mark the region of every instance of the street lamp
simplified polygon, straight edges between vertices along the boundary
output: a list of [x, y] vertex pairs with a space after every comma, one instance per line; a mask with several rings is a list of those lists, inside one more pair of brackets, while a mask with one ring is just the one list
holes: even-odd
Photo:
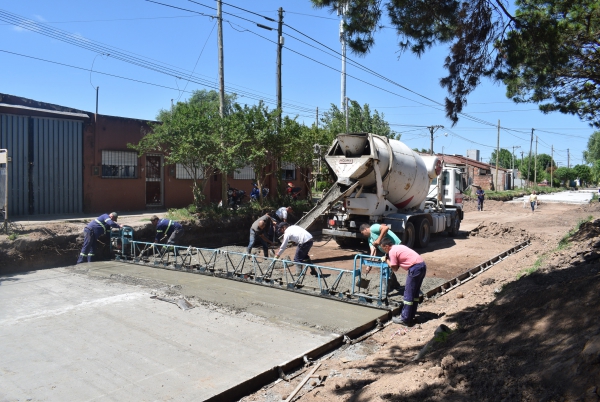
[[520, 146], [512, 146], [512, 189], [514, 189], [514, 150], [520, 148]]

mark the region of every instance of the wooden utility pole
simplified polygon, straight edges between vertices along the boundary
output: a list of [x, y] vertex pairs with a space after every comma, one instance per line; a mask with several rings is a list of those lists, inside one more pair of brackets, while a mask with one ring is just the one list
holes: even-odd
[[319, 109], [317, 106], [316, 111], [316, 127], [318, 130], [319, 126]]
[[567, 149], [567, 153], [568, 161], [567, 167], [570, 168], [570, 151], [571, 150]]
[[537, 150], [538, 142], [538, 138], [536, 135], [535, 140], [536, 145], [535, 149], [535, 153], [534, 172], [534, 185], [538, 184], [537, 183]]
[[499, 169], [499, 156], [500, 150], [499, 146], [500, 134], [500, 120], [498, 120], [497, 140], [497, 146], [496, 165], [496, 178], [495, 191], [499, 191], [498, 179]]
[[432, 156], [434, 152], [433, 149], [434, 134], [437, 129], [442, 128], [443, 130], [444, 126], [440, 125], [433, 125], [435, 126], [430, 126], [426, 127], [430, 130], [430, 153]]
[[553, 187], [553, 155], [553, 144], [551, 147], [551, 167], [550, 165], [551, 173], [551, 187]]
[[282, 34], [283, 18], [283, 9], [281, 6], [278, 11], [278, 35], [277, 58], [277, 107], [279, 111], [278, 114], [278, 126], [277, 128], [279, 133], [281, 128], [282, 112], [282, 53], [282, 49], [284, 42]]
[[[218, 33], [218, 51], [219, 73], [219, 106], [220, 118], [224, 117], [225, 99], [224, 76], [223, 38], [222, 23], [222, 0], [217, 0], [217, 11]], [[222, 186], [221, 191], [223, 207], [226, 208], [228, 203], [227, 184], [228, 184], [227, 177], [227, 172], [221, 172], [222, 176]], [[222, 146], [224, 146], [223, 141], [223, 133], [221, 133]]]
[[528, 169], [527, 178], [528, 188], [530, 184], [529, 178], [530, 176], [531, 159], [532, 153], [533, 138], [534, 134], [534, 129], [532, 128], [531, 134], [530, 147], [528, 163]]

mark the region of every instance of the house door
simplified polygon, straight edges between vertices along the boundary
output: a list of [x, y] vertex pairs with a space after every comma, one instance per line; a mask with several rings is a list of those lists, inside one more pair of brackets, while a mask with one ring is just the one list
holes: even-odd
[[146, 155], [146, 205], [150, 207], [162, 207], [164, 199], [163, 194], [163, 168], [162, 155]]

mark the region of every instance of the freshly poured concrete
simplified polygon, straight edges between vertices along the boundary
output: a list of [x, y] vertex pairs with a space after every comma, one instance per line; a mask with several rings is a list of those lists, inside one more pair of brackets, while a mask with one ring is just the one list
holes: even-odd
[[[382, 311], [295, 293], [205, 276], [119, 263], [101, 263], [85, 264], [89, 271], [86, 275], [67, 268], [40, 271], [0, 278], [0, 400], [79, 400], [83, 401], [164, 400], [204, 400], [260, 373], [293, 358], [334, 338], [337, 332], [350, 330], [382, 315]], [[208, 302], [207, 306], [184, 311], [172, 304], [150, 299], [150, 287], [124, 284], [122, 274], [128, 279], [143, 278], [173, 285], [181, 285], [181, 294]]]

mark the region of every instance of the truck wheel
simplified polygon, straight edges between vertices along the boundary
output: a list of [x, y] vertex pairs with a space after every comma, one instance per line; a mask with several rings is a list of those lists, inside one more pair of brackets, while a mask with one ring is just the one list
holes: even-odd
[[420, 220], [416, 234], [415, 243], [416, 247], [422, 248], [426, 247], [429, 243], [430, 239], [430, 225], [428, 219], [425, 218]]
[[415, 241], [415, 230], [414, 225], [410, 222], [406, 222], [402, 242], [402, 244], [410, 248], [413, 248]]
[[456, 236], [458, 234], [460, 227], [460, 219], [456, 216], [453, 221], [450, 228], [448, 228], [448, 235], [452, 237]]

